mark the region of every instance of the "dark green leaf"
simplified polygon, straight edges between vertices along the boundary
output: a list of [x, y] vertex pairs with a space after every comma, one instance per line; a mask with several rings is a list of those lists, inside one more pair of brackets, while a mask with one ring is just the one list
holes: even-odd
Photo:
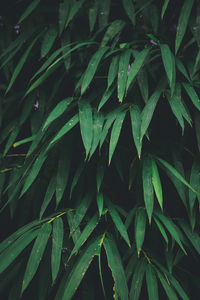
[[148, 264], [146, 270], [146, 281], [148, 294], [149, 300], [157, 300], [159, 299], [158, 292], [158, 287], [156, 277], [156, 275], [153, 267], [152, 264]]
[[135, 238], [137, 250], [138, 255], [139, 257], [140, 253], [144, 240], [145, 236], [146, 222], [146, 213], [144, 209], [143, 208], [136, 210], [135, 225]]
[[144, 200], [148, 217], [149, 219], [149, 223], [151, 223], [151, 219], [153, 211], [154, 201], [154, 196], [152, 178], [152, 162], [150, 157], [145, 157], [143, 164], [142, 175], [143, 182], [143, 186]]

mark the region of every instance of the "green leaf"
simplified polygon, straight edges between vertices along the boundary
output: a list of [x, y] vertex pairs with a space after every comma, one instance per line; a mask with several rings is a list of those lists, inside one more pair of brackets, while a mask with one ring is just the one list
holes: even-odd
[[109, 41], [113, 39], [117, 34], [121, 34], [120, 33], [123, 29], [126, 23], [124, 21], [120, 20], [114, 20], [109, 26], [106, 31], [103, 38], [101, 43], [101, 47], [105, 47]]
[[86, 242], [88, 238], [97, 225], [99, 220], [99, 218], [98, 214], [95, 214], [89, 221], [88, 223], [83, 230], [79, 238], [76, 242], [73, 249], [72, 250], [70, 255], [68, 259], [69, 261], [70, 259], [74, 253], [78, 251], [82, 245]]
[[145, 271], [147, 265], [144, 259], [140, 259], [136, 266], [134, 270], [134, 274], [133, 277], [131, 284], [130, 296], [130, 300], [139, 300], [141, 289], [143, 281], [143, 279]]
[[102, 97], [98, 106], [98, 111], [102, 108], [105, 103], [109, 100], [116, 88], [116, 86], [112, 86], [114, 87], [108, 88], [106, 89]]
[[182, 6], [181, 11], [179, 17], [177, 29], [175, 44], [175, 53], [177, 54], [178, 51], [181, 43], [186, 31], [188, 24], [190, 15], [194, 2], [194, 0], [185, 0]]
[[146, 68], [142, 68], [138, 73], [137, 77], [138, 85], [139, 85], [140, 91], [145, 102], [146, 103], [147, 103], [149, 94], [149, 90], [148, 77], [147, 73], [145, 69]]
[[100, 239], [99, 237], [97, 238], [91, 242], [79, 258], [77, 262], [73, 268], [69, 276], [64, 290], [64, 294], [62, 298], [62, 300], [71, 300], [74, 294], [85, 274], [88, 268], [94, 257], [98, 253], [100, 245]]
[[196, 108], [199, 110], [200, 110], [200, 100], [195, 90], [190, 84], [186, 83], [182, 83], [182, 84], [191, 100]]
[[165, 0], [165, 1], [162, 7], [161, 15], [161, 19], [163, 19], [164, 16], [167, 8], [170, 0]]
[[53, 176], [52, 176], [48, 185], [48, 187], [47, 187], [45, 196], [40, 210], [40, 219], [41, 219], [44, 213], [52, 198], [55, 192], [56, 188], [56, 178]]
[[89, 23], [90, 31], [91, 33], [94, 29], [94, 28], [97, 18], [99, 3], [97, 0], [95, 0], [93, 5], [89, 10]]
[[102, 130], [104, 119], [104, 115], [100, 112], [98, 112], [94, 111], [93, 122], [93, 137], [92, 144], [90, 152], [89, 158], [91, 158], [97, 147], [100, 141]]
[[195, 131], [196, 135], [196, 139], [199, 152], [200, 152], [200, 114], [199, 112], [195, 112], [194, 119]]
[[148, 264], [146, 268], [146, 281], [148, 294], [149, 300], [159, 300], [158, 291], [158, 287], [155, 272], [153, 267], [152, 264]]
[[128, 294], [128, 290], [126, 278], [124, 270], [119, 252], [112, 236], [106, 236], [103, 242], [103, 243], [106, 253], [109, 267], [110, 267], [114, 281], [115, 287], [117, 294], [120, 298], [124, 300], [128, 300], [129, 299]]
[[91, 203], [93, 195], [90, 190], [80, 202], [76, 210], [76, 213], [73, 219], [72, 226], [72, 228], [70, 234], [75, 231], [80, 224], [84, 217]]
[[169, 275], [170, 281], [176, 291], [180, 296], [183, 300], [189, 300], [189, 298], [183, 289], [180, 285], [178, 281], [172, 276]]
[[165, 84], [162, 80], [158, 85], [155, 91], [151, 96], [147, 102], [142, 112], [141, 119], [141, 129], [140, 138], [140, 142], [142, 141], [145, 134], [148, 128], [150, 123], [153, 116], [154, 111], [156, 107], [158, 101], [162, 92], [164, 87], [165, 87]]
[[111, 0], [101, 0], [99, 5], [99, 15], [98, 13], [99, 21], [99, 27], [101, 28], [105, 27], [108, 23], [108, 21], [110, 10], [111, 4]]
[[63, 114], [66, 110], [73, 100], [74, 98], [72, 97], [68, 97], [70, 98], [66, 98], [59, 102], [51, 112], [48, 117], [43, 126], [42, 130], [45, 130], [52, 122]]
[[169, 84], [171, 91], [171, 96], [173, 95], [175, 87], [176, 76], [175, 69], [175, 60], [173, 55], [168, 45], [166, 44], [160, 44], [162, 58], [164, 66], [167, 76], [169, 83]]
[[176, 58], [176, 65], [179, 71], [183, 74], [186, 79], [190, 82], [190, 79], [187, 71], [184, 65], [180, 59]]
[[92, 108], [90, 104], [85, 100], [83, 100], [81, 99], [78, 103], [79, 107], [79, 111], [80, 127], [81, 134], [83, 142], [86, 152], [86, 158], [88, 155], [92, 145], [93, 135], [93, 123]]
[[176, 169], [164, 160], [158, 157], [155, 157], [157, 161], [159, 161], [161, 164], [162, 165], [168, 170], [181, 182], [186, 186], [191, 189], [195, 194], [196, 192], [193, 188], [183, 177]]
[[37, 35], [35, 39], [34, 39], [20, 59], [14, 71], [13, 72], [13, 73], [8, 86], [6, 90], [5, 94], [7, 94], [13, 85], [16, 79], [24, 65], [27, 60], [28, 57], [32, 49], [39, 37], [40, 37], [41, 33]]
[[161, 273], [157, 271], [157, 274], [160, 281], [166, 293], [166, 296], [167, 294], [169, 300], [178, 300], [178, 299], [175, 292], [171, 286], [169, 284]]
[[36, 159], [33, 165], [31, 170], [28, 175], [23, 186], [23, 188], [21, 192], [20, 196], [21, 198], [24, 194], [29, 188], [32, 184], [36, 178], [42, 166], [46, 159], [46, 155], [45, 152], [41, 152], [39, 156]]
[[168, 244], [168, 240], [169, 242], [168, 237], [165, 230], [163, 226], [158, 219], [154, 216], [154, 218], [153, 218], [157, 226], [163, 237], [166, 242], [167, 246]]
[[67, 19], [68, 16], [71, 3], [70, 1], [66, 0], [65, 0], [59, 4], [58, 22], [59, 26], [59, 32], [60, 36], [63, 31], [65, 27]]
[[144, 201], [145, 203], [147, 214], [149, 219], [149, 223], [151, 223], [151, 219], [153, 210], [154, 202], [154, 196], [152, 178], [152, 165], [151, 158], [149, 157], [145, 157], [143, 164], [142, 174], [143, 184]]
[[200, 238], [198, 233], [193, 231], [191, 231], [191, 230], [188, 225], [187, 225], [185, 221], [181, 220], [179, 220], [179, 225], [180, 223], [181, 228], [184, 232], [186, 235], [188, 239], [192, 244], [198, 253], [199, 255], [200, 253]]
[[190, 180], [190, 184], [193, 188], [195, 190], [199, 193], [197, 194], [196, 195], [193, 191], [189, 190], [189, 200], [190, 212], [192, 212], [195, 202], [197, 195], [200, 202], [200, 180], [199, 176], [200, 172], [200, 162], [199, 158], [196, 158], [193, 163], [191, 171]]
[[141, 156], [141, 152], [142, 144], [140, 143], [140, 139], [141, 121], [141, 115], [139, 107], [136, 105], [134, 105], [130, 107], [130, 113], [132, 129], [132, 133], [135, 145], [137, 150], [138, 155], [139, 159]]
[[135, 10], [134, 5], [132, 0], [122, 0], [123, 7], [127, 15], [130, 19], [133, 25], [135, 25]]
[[139, 257], [140, 253], [144, 240], [145, 236], [146, 222], [146, 213], [144, 209], [142, 208], [141, 208], [136, 211], [135, 224], [135, 238], [137, 250], [138, 255]]
[[163, 200], [162, 187], [159, 174], [157, 166], [155, 161], [152, 157], [152, 180], [155, 193], [158, 201], [161, 208], [162, 210], [163, 208]]
[[7, 142], [3, 152], [3, 156], [5, 157], [7, 153], [15, 141], [19, 133], [20, 129], [17, 125], [12, 131]]
[[35, 274], [37, 270], [41, 260], [47, 244], [52, 228], [51, 224], [49, 223], [45, 223], [41, 228], [36, 239], [29, 258], [26, 268], [23, 281], [22, 289], [21, 293], [25, 292], [24, 291], [27, 287]]
[[[30, 242], [34, 239], [38, 232], [36, 227], [40, 224], [38, 220], [30, 223], [22, 227], [15, 232], [3, 241], [0, 245], [0, 259], [1, 257], [0, 273], [7, 268], [7, 267], [21, 252]], [[27, 236], [30, 235], [30, 238]]]
[[79, 117], [77, 113], [76, 115], [75, 115], [62, 127], [51, 141], [50, 144], [51, 145], [61, 138], [62, 137], [68, 132], [79, 122]]
[[54, 282], [57, 277], [59, 271], [61, 259], [62, 248], [64, 232], [63, 226], [63, 222], [61, 217], [54, 219], [53, 225], [52, 242], [51, 265], [52, 269], [52, 283], [54, 283]]
[[149, 48], [146, 48], [144, 49], [138, 53], [131, 67], [130, 72], [128, 76], [126, 89], [128, 92], [130, 85], [133, 81], [137, 75], [138, 73], [141, 69], [148, 55], [150, 50]]
[[126, 113], [126, 111], [121, 111], [123, 112], [119, 112], [119, 114], [117, 116], [112, 128], [110, 140], [109, 149], [109, 164], [110, 164], [115, 148], [116, 148], [119, 137], [121, 130], [122, 126]]
[[74, 191], [75, 186], [76, 186], [81, 175], [84, 169], [85, 165], [83, 162], [81, 163], [80, 163], [74, 175], [73, 180], [71, 184], [70, 191], [70, 199], [71, 199], [73, 191]]
[[107, 82], [107, 89], [109, 89], [113, 82], [117, 74], [119, 65], [119, 60], [120, 56], [118, 55], [117, 55], [113, 57], [110, 64], [108, 73]]
[[121, 235], [128, 245], [130, 247], [131, 247], [130, 242], [125, 225], [123, 223], [114, 205], [110, 200], [106, 198], [106, 202], [109, 212], [114, 223], [117, 229]]
[[90, 60], [90, 61], [84, 75], [83, 80], [83, 81], [81, 89], [81, 95], [85, 92], [92, 80], [94, 76], [100, 62], [102, 58], [108, 49], [108, 47], [104, 47], [99, 49], [95, 53]]
[[103, 212], [104, 197], [102, 193], [103, 192], [99, 192], [97, 195], [97, 204], [99, 212], [99, 216], [100, 218]]
[[65, 26], [67, 27], [70, 22], [71, 22], [74, 17], [78, 12], [85, 1], [86, 0], [81, 0], [83, 1], [76, 1], [71, 2], [71, 4], [67, 19], [66, 24]]
[[126, 49], [120, 56], [119, 62], [118, 77], [118, 98], [119, 102], [122, 102], [125, 94], [127, 78], [128, 78], [128, 70], [131, 53], [131, 51], [130, 49]]
[[41, 46], [41, 58], [45, 57], [48, 54], [52, 47], [55, 41], [58, 34], [57, 26], [51, 25], [48, 29], [44, 36]]
[[180, 239], [180, 237], [178, 231], [177, 231], [174, 223], [168, 218], [157, 211], [156, 210], [155, 214], [158, 218], [163, 224], [166, 228], [167, 230], [178, 244], [185, 254], [187, 255], [187, 254], [184, 248]]
[[36, 8], [40, 2], [40, 0], [35, 0], [31, 2], [31, 3], [23, 13], [20, 18], [18, 22], [17, 23], [19, 24], [25, 20]]

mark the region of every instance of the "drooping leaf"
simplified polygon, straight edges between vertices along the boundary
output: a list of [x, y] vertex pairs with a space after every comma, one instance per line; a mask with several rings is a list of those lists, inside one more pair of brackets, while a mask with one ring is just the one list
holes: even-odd
[[181, 11], [179, 17], [177, 29], [175, 45], [175, 53], [177, 53], [181, 44], [183, 38], [185, 34], [187, 28], [190, 15], [194, 2], [194, 0], [185, 0], [182, 6]]
[[131, 66], [130, 72], [128, 76], [126, 90], [128, 91], [129, 88], [131, 83], [132, 83], [135, 78], [142, 67], [148, 55], [150, 50], [149, 48], [146, 48], [139, 52], [135, 58], [135, 59], [132, 65]]
[[163, 198], [162, 187], [160, 178], [158, 170], [156, 163], [154, 159], [152, 159], [152, 180], [155, 193], [158, 201], [161, 208], [162, 210], [163, 208]]
[[86, 90], [91, 82], [95, 74], [99, 64], [102, 58], [108, 49], [108, 47], [104, 47], [99, 49], [95, 53], [90, 60], [90, 61], [84, 75], [83, 81], [81, 89], [81, 94], [83, 94]]
[[196, 250], [198, 253], [199, 255], [200, 253], [200, 238], [198, 233], [194, 231], [191, 231], [191, 230], [184, 220], [179, 220], [179, 224], [181, 225], [181, 229], [183, 230], [187, 237], [189, 239], [193, 246]]
[[81, 134], [83, 142], [86, 152], [86, 158], [88, 155], [92, 145], [93, 133], [93, 123], [92, 108], [90, 104], [85, 100], [83, 100], [81, 99], [78, 104], [79, 106], [79, 110], [80, 128]]
[[131, 247], [129, 237], [127, 233], [127, 232], [126, 228], [121, 219], [113, 203], [107, 198], [106, 199], [106, 203], [108, 207], [109, 212], [114, 223], [117, 229], [121, 235], [128, 245], [130, 247]]
[[100, 112], [94, 112], [93, 119], [93, 137], [92, 144], [89, 156], [91, 158], [97, 147], [100, 141], [101, 135], [104, 119], [104, 115]]
[[136, 105], [134, 105], [130, 107], [130, 113], [132, 129], [132, 133], [135, 145], [137, 150], [138, 155], [139, 159], [141, 155], [141, 151], [142, 145], [140, 141], [140, 137], [141, 123], [141, 113], [139, 107]]
[[178, 300], [178, 299], [174, 290], [169, 284], [160, 272], [157, 272], [158, 277], [168, 297], [168, 299], [173, 300]]
[[52, 242], [51, 264], [52, 272], [52, 280], [53, 284], [55, 280], [56, 279], [59, 271], [60, 266], [62, 249], [63, 241], [64, 230], [63, 226], [63, 222], [61, 217], [57, 218], [56, 218], [53, 223]]
[[108, 23], [108, 21], [110, 10], [111, 4], [111, 0], [101, 0], [99, 6], [99, 15], [98, 13], [99, 26], [100, 28], [104, 28]]
[[124, 300], [128, 300], [128, 290], [126, 278], [124, 270], [120, 256], [116, 245], [112, 236], [106, 236], [103, 242], [103, 243], [106, 253], [109, 267], [110, 267], [114, 281], [115, 287], [117, 294], [120, 298]]
[[101, 43], [101, 47], [105, 47], [109, 41], [113, 39], [117, 34], [121, 34], [120, 33], [123, 29], [125, 25], [125, 22], [121, 20], [114, 20], [109, 26], [106, 31], [103, 38]]
[[195, 90], [192, 86], [187, 83], [182, 83], [182, 84], [191, 100], [196, 108], [199, 110], [200, 110], [200, 101], [198, 96]]
[[163, 237], [166, 242], [167, 246], [168, 244], [168, 237], [165, 230], [163, 226], [158, 219], [154, 216], [154, 218], [153, 218], [157, 226]]
[[42, 130], [44, 130], [56, 119], [64, 113], [73, 100], [73, 97], [69, 97], [69, 98], [64, 99], [58, 103], [55, 107], [51, 112], [45, 122], [43, 126]]
[[7, 142], [3, 152], [3, 156], [6, 156], [7, 153], [15, 141], [19, 133], [20, 129], [17, 125], [12, 131]]
[[156, 210], [155, 214], [162, 223], [166, 228], [167, 230], [179, 245], [181, 249], [182, 249], [185, 254], [187, 254], [182, 244], [178, 231], [177, 231], [174, 223], [168, 218], [162, 214], [157, 211]]
[[44, 213], [52, 198], [55, 192], [56, 188], [56, 178], [53, 176], [52, 176], [48, 185], [43, 202], [41, 206], [40, 213], [40, 219], [41, 219]]
[[101, 192], [97, 194], [97, 204], [99, 212], [99, 216], [101, 217], [103, 210], [104, 201], [104, 197], [102, 193]]
[[99, 220], [98, 214], [95, 214], [89, 221], [88, 223], [83, 230], [79, 238], [75, 244], [68, 259], [69, 261], [70, 259], [74, 253], [78, 251], [82, 245], [86, 242], [88, 238], [97, 225]]
[[153, 264], [148, 264], [146, 268], [146, 281], [148, 294], [149, 300], [157, 300], [159, 299], [158, 292], [158, 288], [156, 276], [154, 269], [152, 265]]
[[62, 300], [71, 300], [75, 292], [82, 280], [88, 268], [94, 257], [98, 253], [100, 245], [99, 246], [100, 240], [100, 238], [98, 237], [90, 243], [83, 253], [81, 255], [77, 262], [73, 268], [69, 276], [64, 290], [64, 294], [62, 298]]
[[98, 11], [99, 3], [97, 0], [95, 0], [92, 7], [89, 10], [89, 23], [90, 31], [91, 33], [94, 29], [95, 24], [97, 19], [97, 15]]
[[168, 45], [166, 44], [162, 44], [160, 45], [162, 58], [164, 66], [166, 72], [170, 87], [171, 91], [171, 96], [173, 95], [175, 87], [176, 74], [175, 71], [175, 60], [173, 55]]
[[23, 13], [20, 18], [18, 22], [17, 23], [19, 24], [25, 20], [36, 8], [40, 2], [40, 0], [35, 0], [31, 2], [31, 3]]
[[121, 130], [122, 126], [126, 113], [126, 111], [123, 111], [119, 113], [118, 116], [117, 116], [112, 128], [110, 140], [109, 149], [109, 164], [110, 164], [115, 148], [116, 148], [119, 137]]
[[113, 57], [110, 64], [108, 73], [107, 82], [107, 89], [109, 89], [113, 82], [117, 74], [119, 65], [119, 60], [120, 56], [118, 55], [114, 56]]
[[131, 284], [130, 296], [130, 300], [139, 300], [142, 285], [145, 271], [147, 265], [144, 259], [140, 259], [137, 264], [135, 268], [134, 273]]
[[196, 195], [192, 190], [189, 190], [189, 201], [190, 211], [192, 212], [195, 202], [197, 196], [200, 202], [200, 176], [199, 178], [200, 170], [200, 163], [199, 158], [196, 158], [193, 163], [191, 171], [190, 180], [190, 184], [197, 193]]
[[125, 94], [126, 88], [126, 84], [128, 76], [128, 70], [131, 53], [131, 51], [130, 49], [126, 49], [120, 56], [119, 62], [118, 77], [118, 84], [117, 82], [118, 88], [118, 98], [119, 102], [122, 102]]
[[165, 82], [161, 81], [158, 85], [155, 91], [151, 96], [147, 102], [142, 112], [141, 119], [141, 125], [140, 142], [141, 142], [147, 130], [153, 116], [154, 111], [163, 89], [165, 86]]
[[178, 69], [184, 76], [189, 82], [190, 80], [190, 79], [187, 71], [183, 63], [180, 59], [176, 58], [175, 62], [176, 60], [176, 65]]
[[135, 238], [137, 250], [138, 255], [139, 257], [140, 253], [144, 240], [145, 236], [146, 222], [146, 214], [144, 209], [142, 208], [141, 208], [136, 211], [135, 224]]
[[140, 91], [145, 102], [146, 103], [147, 103], [149, 95], [149, 91], [148, 76], [146, 71], [145, 68], [143, 68], [138, 72], [137, 79], [138, 83], [140, 90]]
[[50, 26], [44, 36], [41, 47], [41, 56], [42, 58], [46, 56], [48, 54], [52, 47], [56, 39], [58, 32], [57, 27], [55, 26]]
[[152, 180], [152, 165], [151, 158], [146, 156], [143, 162], [142, 176], [143, 184], [143, 188], [144, 200], [147, 213], [149, 221], [150, 224], [153, 211], [154, 201], [153, 183]]
[[133, 25], [135, 25], [135, 9], [134, 4], [132, 0], [123, 0], [122, 3], [123, 3], [123, 7], [127, 15], [130, 19]]
[[24, 291], [28, 286], [30, 282], [35, 274], [37, 270], [43, 255], [49, 238], [52, 228], [51, 224], [49, 223], [45, 223], [40, 229], [38, 235], [36, 239], [30, 255], [29, 258], [26, 268], [23, 281], [22, 287], [22, 291], [21, 293], [25, 292]]
[[165, 0], [164, 5], [163, 3], [161, 14], [161, 18], [163, 19], [167, 8], [170, 0]]
[[74, 17], [78, 12], [85, 1], [86, 0], [81, 0], [83, 1], [79, 1], [71, 2], [70, 9], [67, 17], [66, 26], [67, 27], [70, 22], [71, 22]]

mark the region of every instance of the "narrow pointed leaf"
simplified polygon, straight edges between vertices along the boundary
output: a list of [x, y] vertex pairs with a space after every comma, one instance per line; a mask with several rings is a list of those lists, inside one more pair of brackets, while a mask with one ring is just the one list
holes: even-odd
[[191, 189], [195, 194], [196, 192], [193, 188], [183, 177], [176, 169], [164, 160], [158, 157], [155, 157], [161, 164], [162, 165], [167, 169], [181, 182], [186, 186]]
[[194, 2], [194, 0], [185, 0], [182, 6], [181, 11], [179, 17], [177, 29], [175, 45], [175, 53], [177, 53], [181, 44], [183, 38], [185, 34], [188, 24], [190, 15]]
[[146, 281], [148, 294], [149, 300], [159, 300], [158, 292], [158, 288], [156, 276], [154, 269], [152, 265], [153, 264], [148, 264], [146, 270]]
[[105, 27], [108, 23], [108, 21], [110, 10], [111, 4], [111, 0], [101, 0], [99, 6], [99, 16], [98, 14], [99, 20], [99, 27], [101, 28]]
[[170, 0], [165, 0], [164, 5], [163, 3], [161, 14], [161, 15], [162, 20], [164, 16], [167, 8]]
[[199, 110], [200, 110], [200, 100], [195, 90], [190, 84], [186, 83], [182, 83], [182, 84], [191, 100], [196, 108]]
[[71, 300], [75, 292], [82, 280], [88, 268], [94, 257], [98, 253], [100, 245], [99, 246], [100, 241], [100, 237], [91, 242], [85, 250], [81, 255], [79, 259], [73, 268], [69, 276], [64, 290], [64, 294], [62, 298], [62, 300]]
[[142, 116], [141, 125], [140, 142], [141, 142], [148, 128], [154, 113], [156, 106], [161, 94], [165, 84], [164, 82], [160, 82], [155, 91], [151, 96], [147, 102], [142, 112], [141, 118]]
[[192, 212], [195, 202], [197, 196], [200, 201], [200, 176], [199, 178], [200, 170], [200, 160], [197, 158], [196, 158], [193, 163], [191, 171], [190, 180], [190, 184], [193, 188], [193, 189], [197, 191], [197, 193], [196, 195], [193, 191], [189, 190], [189, 201], [190, 211]]
[[50, 26], [46, 33], [45, 32], [44, 38], [42, 42], [41, 49], [41, 56], [42, 58], [46, 56], [48, 54], [52, 47], [55, 41], [58, 34], [58, 31], [56, 26]]
[[102, 97], [98, 106], [98, 111], [100, 111], [100, 110], [103, 106], [110, 98], [114, 92], [116, 88], [116, 86], [112, 86], [114, 87], [107, 88], [104, 93]]
[[168, 238], [168, 237], [165, 230], [163, 226], [158, 219], [154, 216], [154, 218], [153, 218], [157, 226], [163, 237], [166, 242], [167, 246], [169, 241]]
[[41, 228], [39, 232], [33, 247], [27, 264], [26, 269], [24, 276], [22, 288], [22, 294], [24, 291], [27, 287], [35, 274], [37, 270], [41, 260], [47, 244], [51, 231], [52, 228], [50, 223], [45, 223]]
[[152, 163], [150, 157], [147, 157], [144, 159], [142, 172], [143, 186], [144, 200], [147, 213], [149, 219], [149, 223], [151, 223], [151, 219], [153, 211], [154, 201], [154, 196], [152, 178]]
[[78, 114], [74, 115], [59, 131], [52, 140], [51, 139], [50, 145], [54, 143], [62, 137], [68, 132], [79, 122], [79, 118]]
[[161, 273], [159, 272], [157, 272], [157, 274], [162, 285], [165, 291], [167, 296], [168, 296], [168, 299], [173, 300], [178, 300], [178, 296], [177, 298], [175, 291], [173, 289], [165, 279]]
[[1, 260], [0, 269], [0, 273], [2, 273], [15, 259], [32, 241], [34, 239], [35, 239], [38, 233], [38, 229], [34, 229], [32, 230], [28, 230], [16, 239], [12, 244], [7, 247], [7, 249], [0, 254], [0, 262]]
[[140, 141], [140, 137], [141, 123], [141, 113], [138, 106], [136, 105], [134, 105], [130, 107], [131, 124], [132, 126], [132, 133], [135, 145], [137, 150], [138, 155], [139, 159], [141, 155], [141, 151], [142, 145]]
[[108, 73], [107, 82], [107, 89], [109, 89], [109, 88], [112, 84], [117, 74], [119, 65], [119, 60], [120, 56], [118, 55], [117, 55], [113, 57], [110, 64]]
[[128, 68], [131, 54], [131, 50], [130, 49], [126, 49], [121, 55], [119, 61], [118, 78], [118, 84], [117, 82], [118, 88], [118, 96], [119, 102], [122, 102], [125, 94], [127, 78], [128, 74]]
[[139, 300], [141, 289], [143, 281], [145, 270], [147, 265], [144, 259], [140, 259], [135, 268], [133, 278], [131, 284], [130, 296], [130, 300]]
[[97, 225], [99, 220], [98, 214], [95, 214], [90, 220], [83, 230], [79, 238], [75, 244], [68, 259], [69, 261], [70, 259], [74, 253], [78, 251], [82, 245], [86, 242], [88, 238]]
[[108, 208], [109, 212], [114, 223], [117, 229], [121, 235], [128, 245], [130, 247], [131, 247], [130, 242], [125, 225], [123, 223], [115, 207], [112, 202], [108, 199], [106, 199], [106, 201]]
[[161, 208], [162, 210], [163, 208], [163, 200], [162, 187], [159, 174], [158, 169], [156, 163], [154, 159], [152, 159], [152, 180], [155, 193], [158, 201]]
[[56, 178], [53, 176], [52, 176], [49, 183], [47, 188], [46, 191], [45, 195], [40, 211], [40, 219], [41, 219], [44, 213], [52, 198], [55, 192], [56, 188]]
[[90, 159], [91, 157], [95, 151], [100, 141], [102, 130], [104, 119], [104, 117], [102, 113], [98, 112], [94, 112], [93, 121], [93, 137], [92, 144], [90, 152]]
[[22, 22], [33, 12], [40, 2], [40, 0], [35, 0], [31, 2], [31, 3], [23, 13], [20, 18], [18, 22], [16, 23], [20, 24]]
[[109, 148], [109, 164], [110, 164], [115, 148], [116, 148], [119, 137], [121, 130], [122, 126], [126, 113], [126, 111], [123, 111], [119, 113], [113, 125], [111, 133]]
[[60, 218], [56, 218], [53, 223], [52, 242], [51, 264], [52, 272], [52, 281], [54, 284], [54, 282], [57, 277], [59, 270], [60, 266], [62, 249], [64, 232], [62, 218], [58, 217]]
[[104, 47], [97, 50], [97, 51], [92, 57], [85, 72], [81, 89], [81, 94], [83, 94], [84, 93], [91, 82], [94, 76], [100, 62], [102, 58], [108, 49], [108, 47]]
[[125, 26], [125, 22], [121, 20], [114, 20], [109, 26], [106, 31], [103, 38], [101, 43], [101, 47], [105, 47], [109, 41], [113, 39], [117, 34], [121, 34], [120, 33], [124, 27]]
[[44, 124], [42, 130], [44, 130], [56, 119], [63, 114], [68, 107], [71, 103], [73, 101], [73, 97], [68, 98], [64, 99], [56, 105], [56, 107], [52, 110]]
[[122, 1], [124, 9], [127, 15], [130, 19], [133, 25], [135, 25], [135, 9], [134, 4], [132, 0], [124, 0]]
[[85, 100], [80, 100], [78, 104], [79, 104], [79, 110], [80, 128], [81, 134], [83, 142], [86, 152], [86, 158], [88, 155], [92, 144], [93, 134], [93, 123], [92, 108], [90, 104]]
[[100, 218], [103, 212], [103, 209], [104, 199], [103, 195], [101, 192], [97, 194], [97, 204], [99, 212], [99, 216]]
[[170, 219], [158, 212], [155, 213], [155, 214], [162, 223], [166, 228], [167, 230], [178, 244], [179, 244], [180, 247], [186, 255], [187, 255], [187, 254], [184, 248], [180, 239], [180, 237], [178, 231], [176, 229], [175, 225]]
[[145, 236], [146, 222], [146, 214], [144, 209], [142, 208], [137, 210], [135, 220], [135, 238], [137, 250], [138, 256], [139, 256], [144, 240]]
[[180, 59], [176, 58], [176, 65], [178, 69], [184, 76], [189, 82], [190, 80], [190, 79], [187, 71], [184, 65]]
[[129, 299], [128, 294], [128, 290], [126, 278], [124, 270], [122, 263], [121, 258], [116, 245], [112, 237], [113, 236], [106, 236], [103, 242], [103, 243], [106, 253], [109, 267], [110, 267], [114, 281], [115, 287], [117, 294], [120, 298], [124, 300], [128, 300]]
[[70, 191], [70, 199], [71, 199], [73, 191], [74, 191], [74, 189], [76, 186], [82, 173], [84, 169], [85, 165], [84, 163], [81, 163], [77, 169], [74, 175], [73, 180], [71, 184]]
[[128, 76], [126, 90], [128, 91], [129, 88], [131, 83], [132, 83], [135, 78], [142, 67], [148, 55], [150, 50], [149, 48], [146, 48], [137, 54], [137, 55], [131, 67], [130, 72]]
[[89, 23], [90, 31], [91, 33], [94, 29], [95, 24], [97, 19], [97, 15], [98, 11], [99, 3], [97, 0], [95, 0], [93, 5], [89, 10]]
[[145, 68], [143, 68], [138, 72], [137, 79], [138, 83], [140, 90], [140, 91], [145, 102], [146, 103], [147, 103], [149, 95], [149, 89], [148, 76], [146, 71]]
[[175, 73], [175, 60], [173, 55], [168, 45], [166, 44], [162, 44], [160, 45], [162, 58], [164, 66], [167, 76], [171, 90], [171, 95], [173, 95], [175, 87], [176, 74]]

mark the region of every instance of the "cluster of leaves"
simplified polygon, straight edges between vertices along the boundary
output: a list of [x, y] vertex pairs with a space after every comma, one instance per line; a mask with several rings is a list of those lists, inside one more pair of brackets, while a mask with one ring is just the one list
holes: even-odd
[[102, 299], [136, 300], [141, 299], [155, 300], [160, 299], [195, 299], [199, 292], [199, 279], [200, 230], [199, 213], [200, 189], [200, 74], [200, 4], [198, 0], [171, 1], [148, 0], [66, 0], [60, 1], [20, 0], [14, 4], [7, 3], [0, 19], [0, 72], [1, 76], [0, 91], [0, 143], [1, 147], [0, 162], [0, 208], [3, 239], [0, 245], [0, 288], [3, 299], [53, 299], [57, 300], [92, 299], [100, 295]]

